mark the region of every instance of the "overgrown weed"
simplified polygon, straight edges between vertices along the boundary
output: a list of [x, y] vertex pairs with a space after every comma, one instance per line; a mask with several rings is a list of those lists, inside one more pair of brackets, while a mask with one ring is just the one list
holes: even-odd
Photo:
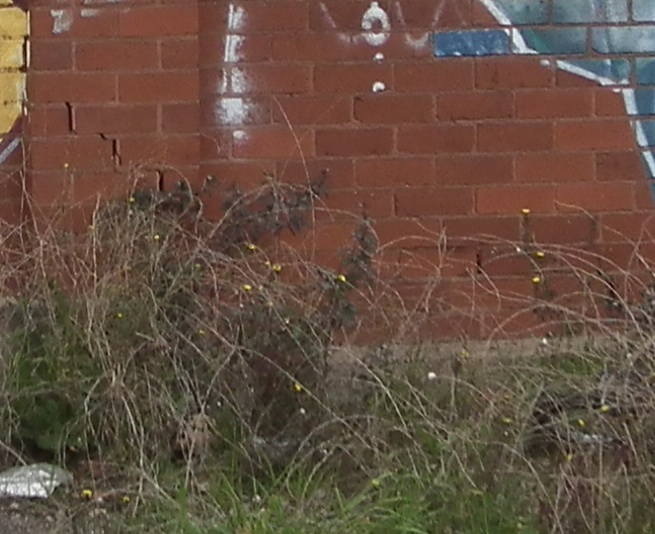
[[[497, 245], [538, 258], [524, 275], [536, 285], [534, 298], [512, 297], [513, 304], [554, 325], [552, 334], [529, 343], [462, 340], [449, 343], [419, 343], [412, 335], [438, 309], [441, 265], [434, 266], [421, 294], [408, 303], [387, 279], [373, 220], [353, 215], [355, 231], [336, 268], [323, 267], [283, 244], [282, 235], [306, 231], [329, 188], [329, 178], [322, 176], [306, 186], [282, 186], [269, 177], [258, 191], [246, 193], [208, 183], [197, 193], [184, 184], [171, 193], [136, 191], [127, 198], [97, 208], [84, 236], [35, 226], [0, 272], [0, 293], [3, 299], [0, 427], [6, 459], [45, 459], [66, 464], [93, 496], [88, 506], [110, 507], [116, 531], [269, 533], [274, 532], [615, 533], [650, 532], [654, 526], [648, 512], [653, 496], [653, 338], [649, 291], [633, 292], [640, 279], [621, 288], [611, 276], [626, 279], [627, 274], [588, 255], [575, 261], [575, 251], [522, 243]], [[388, 330], [387, 343], [358, 348], [349, 343], [373, 318]], [[548, 284], [551, 274], [564, 272], [579, 281], [579, 293], [560, 294]], [[217, 221], [204, 217], [203, 199], [210, 188], [223, 203], [224, 215]], [[493, 295], [492, 279], [477, 272], [477, 281]], [[435, 236], [434, 247], [445, 247], [445, 236]], [[6, 226], [4, 236], [14, 236], [17, 229]], [[79, 486], [68, 495], [78, 500]]]

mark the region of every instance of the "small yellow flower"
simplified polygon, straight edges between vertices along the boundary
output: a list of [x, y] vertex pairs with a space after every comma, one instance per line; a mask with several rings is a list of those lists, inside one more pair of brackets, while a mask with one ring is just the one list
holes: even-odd
[[571, 462], [573, 458], [573, 454], [572, 453], [568, 453], [565, 455], [565, 459], [567, 462]]
[[81, 497], [87, 499], [91, 499], [93, 496], [93, 491], [90, 489], [86, 488], [82, 490], [80, 494]]
[[539, 251], [535, 254], [537, 258], [542, 259], [545, 257], [545, 253], [543, 251]]
[[513, 421], [511, 418], [507, 417], [503, 417], [502, 420], [503, 424], [510, 425], [514, 422]]
[[281, 265], [276, 263], [277, 264], [273, 264], [271, 267], [272, 270], [277, 273], [281, 272], [283, 268], [282, 267]]
[[303, 387], [300, 383], [296, 382], [295, 382], [293, 386], [294, 391], [298, 393], [300, 393], [302, 392], [304, 388]]
[[470, 357], [470, 353], [465, 349], [462, 349], [460, 354], [461, 358], [462, 358], [466, 359]]
[[134, 196], [130, 196], [127, 201], [130, 204], [134, 204], [136, 202], [136, 198]]
[[130, 503], [131, 500], [129, 496], [127, 495], [126, 495], [122, 497], [122, 501], [125, 505], [126, 504]]
[[116, 318], [117, 319], [122, 319], [124, 318], [124, 314], [122, 312], [118, 312], [118, 314], [117, 312], [115, 316]]
[[512, 395], [508, 393], [505, 393], [503, 396], [504, 400], [508, 401], [512, 399]]
[[338, 281], [341, 283], [346, 283], [347, 281], [347, 279], [345, 275], [341, 274], [340, 273], [337, 277], [337, 281]]
[[248, 292], [252, 291], [253, 290], [253, 286], [249, 284], [244, 284], [242, 287], [243, 291]]
[[195, 263], [194, 265], [194, 269], [199, 270], [203, 267], [202, 266], [200, 263]]
[[154, 234], [153, 236], [153, 240], [155, 241], [159, 241], [161, 238], [162, 237], [158, 234]]
[[264, 263], [265, 266], [270, 268], [271, 266], [271, 262], [268, 260], [264, 261]]
[[542, 278], [539, 276], [534, 276], [532, 279], [532, 283], [536, 285], [540, 284], [542, 282]]
[[247, 245], [247, 249], [250, 251], [254, 251], [257, 250], [257, 246], [256, 245], [252, 243], [248, 243]]
[[272, 308], [274, 305], [275, 304], [271, 301], [267, 301], [266, 304], [266, 305], [268, 308]]
[[610, 407], [609, 406], [604, 404], [600, 408], [600, 412], [603, 413], [608, 413], [610, 411]]
[[371, 486], [375, 488], [377, 488], [381, 486], [381, 481], [378, 479], [376, 478], [371, 480]]
[[580, 427], [584, 427], [585, 425], [585, 421], [582, 419], [577, 419], [577, 425]]
[[67, 162], [63, 164], [63, 168], [66, 170], [69, 169], [69, 165], [70, 167], [69, 162], [68, 164]]
[[531, 211], [531, 210], [527, 208], [523, 208], [521, 211], [522, 214], [525, 215], [529, 215]]
[[200, 336], [204, 336], [206, 335], [206, 331], [202, 329], [200, 329], [199, 328], [198, 333]]

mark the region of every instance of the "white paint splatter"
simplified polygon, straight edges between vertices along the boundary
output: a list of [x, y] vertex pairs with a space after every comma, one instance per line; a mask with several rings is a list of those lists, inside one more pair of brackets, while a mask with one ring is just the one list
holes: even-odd
[[50, 11], [50, 13], [53, 20], [53, 24], [52, 33], [56, 35], [60, 35], [69, 31], [72, 25], [73, 21], [72, 11], [69, 9], [54, 9]]
[[373, 1], [368, 9], [363, 16], [361, 26], [364, 32], [363, 37], [369, 45], [377, 47], [384, 45], [388, 40], [390, 36], [391, 26], [388, 14], [382, 9], [377, 1]]
[[386, 86], [383, 82], [379, 81], [377, 81], [372, 85], [372, 90], [374, 93], [378, 93], [382, 92], [386, 90]]
[[[226, 66], [223, 70], [219, 88], [219, 92], [223, 97], [218, 99], [215, 114], [216, 121], [220, 124], [237, 126], [245, 124], [250, 116], [257, 111], [255, 105], [244, 97], [250, 92], [252, 85], [247, 78], [245, 71], [235, 65], [245, 59], [242, 50], [245, 43], [245, 36], [238, 34], [246, 28], [247, 20], [247, 13], [243, 7], [230, 3], [228, 7], [228, 14], [223, 62]], [[234, 141], [244, 141], [247, 136], [245, 131], [240, 131], [241, 135], [234, 134]]]
[[92, 18], [98, 16], [100, 12], [100, 10], [96, 8], [82, 8], [80, 12], [81, 17], [84, 18]]
[[0, 164], [4, 164], [11, 155], [16, 149], [20, 145], [21, 141], [19, 138], [14, 138], [0, 153]]

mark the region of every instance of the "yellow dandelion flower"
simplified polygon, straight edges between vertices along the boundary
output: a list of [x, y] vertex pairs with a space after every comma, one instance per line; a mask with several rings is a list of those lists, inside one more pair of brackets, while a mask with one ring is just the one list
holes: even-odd
[[377, 488], [381, 486], [381, 482], [379, 479], [375, 478], [376, 479], [372, 479], [371, 482], [370, 481], [372, 487]]
[[199, 270], [202, 268], [202, 265], [198, 263], [195, 263], [194, 265], [194, 269]]
[[513, 421], [511, 418], [507, 417], [503, 417], [502, 420], [503, 424], [510, 425], [514, 422]]
[[571, 462], [573, 459], [573, 455], [572, 453], [568, 453], [565, 455], [565, 459], [567, 462]]
[[131, 500], [129, 496], [127, 495], [126, 495], [122, 497], [122, 501], [125, 505], [126, 504], [130, 503]]
[[542, 259], [545, 257], [545, 253], [543, 251], [539, 251], [535, 254], [537, 258]]
[[300, 383], [296, 382], [295, 382], [293, 386], [294, 391], [298, 393], [302, 392], [304, 388], [303, 387]]
[[532, 283], [536, 285], [540, 284], [542, 282], [542, 278], [539, 276], [534, 276], [532, 279]]
[[154, 234], [153, 236], [153, 240], [155, 241], [159, 241], [161, 238], [162, 237], [158, 234]]
[[134, 204], [136, 202], [136, 198], [134, 196], [130, 196], [127, 201], [130, 204]]
[[246, 246], [249, 251], [253, 251], [257, 250], [257, 246], [256, 245], [252, 243], [248, 243]]
[[338, 281], [341, 283], [346, 283], [347, 281], [347, 279], [345, 275], [341, 274], [340, 273], [337, 277], [337, 281]]
[[531, 211], [531, 210], [527, 208], [524, 208], [520, 210], [523, 215], [529, 215]]
[[198, 333], [200, 336], [204, 336], [206, 335], [206, 331], [202, 329], [200, 329], [199, 328]]
[[122, 319], [124, 318], [124, 314], [122, 312], [118, 312], [118, 314], [117, 312], [115, 316], [116, 318], [117, 319]]
[[277, 264], [273, 264], [271, 267], [272, 270], [277, 273], [281, 272], [283, 268], [282, 267], [281, 265], [276, 263]]
[[91, 489], [85, 488], [80, 493], [81, 498], [90, 499], [93, 497], [93, 492]]
[[577, 419], [577, 421], [576, 422], [579, 427], [584, 427], [585, 425], [585, 421], [582, 419]]
[[465, 359], [470, 357], [470, 353], [465, 349], [462, 349], [460, 355], [461, 357]]
[[610, 407], [609, 406], [604, 404], [600, 408], [600, 412], [603, 413], [608, 413], [610, 411]]
[[248, 292], [252, 291], [253, 290], [253, 286], [249, 284], [244, 284], [242, 287], [243, 291]]
[[508, 393], [506, 393], [503, 395], [503, 399], [507, 401], [511, 400], [512, 399], [512, 395]]

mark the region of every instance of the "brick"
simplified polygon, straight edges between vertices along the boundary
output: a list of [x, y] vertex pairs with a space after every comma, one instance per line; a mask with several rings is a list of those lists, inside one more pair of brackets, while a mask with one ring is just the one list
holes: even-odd
[[157, 131], [158, 125], [158, 111], [155, 105], [142, 106], [126, 105], [103, 105], [101, 106], [75, 106], [74, 111], [74, 126], [77, 134], [89, 134], [93, 133], [100, 134], [145, 133]]
[[186, 103], [182, 104], [161, 104], [161, 128], [164, 133], [192, 133], [197, 132], [200, 126], [200, 120], [199, 111], [197, 103]]
[[427, 186], [436, 184], [434, 169], [434, 160], [430, 158], [415, 158], [382, 158], [360, 159], [355, 162], [355, 173], [357, 185], [364, 188], [395, 187], [404, 186]]
[[603, 242], [639, 241], [644, 240], [651, 243], [655, 237], [655, 216], [650, 212], [639, 212], [637, 213], [608, 213], [600, 215], [600, 227]]
[[353, 50], [359, 45], [355, 43], [342, 41], [332, 32], [320, 32], [304, 33], [295, 32], [276, 35], [271, 44], [272, 58], [277, 61], [287, 62], [312, 61], [318, 63], [328, 61], [341, 61], [370, 58], [370, 46], [366, 46], [367, 56], [363, 57], [363, 53]]
[[475, 144], [475, 130], [473, 126], [448, 124], [446, 125], [414, 126], [403, 126], [398, 129], [397, 140], [398, 152], [410, 154], [431, 154], [472, 152]]
[[516, 178], [518, 182], [534, 183], [538, 182], [549, 183], [594, 181], [596, 174], [596, 162], [593, 154], [588, 152], [574, 153], [549, 152], [545, 153], [518, 154], [516, 158]]
[[457, 59], [455, 60], [442, 60], [438, 62], [428, 63], [407, 64], [399, 63], [395, 65], [394, 71], [396, 92], [421, 92], [433, 93], [444, 91], [463, 91], [474, 87], [474, 69], [472, 60]]
[[440, 278], [469, 277], [476, 274], [477, 268], [477, 257], [476, 250], [467, 248], [444, 251], [434, 247], [424, 247], [401, 251], [398, 274], [403, 280], [433, 280]]
[[394, 205], [394, 196], [392, 190], [386, 190], [368, 191], [360, 189], [353, 189], [351, 190], [340, 190], [330, 192], [323, 202], [317, 203], [317, 207], [320, 212], [324, 208], [328, 209], [327, 219], [332, 220], [339, 217], [351, 219], [355, 216], [364, 214], [375, 219], [393, 217]]
[[163, 70], [184, 70], [194, 68], [198, 65], [199, 45], [197, 37], [190, 39], [170, 39], [164, 40], [161, 44], [161, 62]]
[[355, 189], [355, 176], [354, 165], [352, 161], [348, 159], [312, 159], [304, 161], [278, 161], [276, 165], [276, 170], [275, 174], [278, 179], [286, 183], [290, 183], [307, 184], [318, 178], [325, 172], [327, 175], [327, 184], [328, 191], [344, 189]]
[[27, 116], [27, 131], [31, 137], [50, 137], [70, 134], [72, 125], [69, 108], [64, 104], [40, 105], [33, 104], [29, 106], [29, 112]]
[[226, 62], [225, 44], [225, 36], [222, 31], [211, 34], [203, 34], [200, 38], [203, 45], [199, 47], [198, 54], [199, 67], [214, 66], [225, 63], [233, 63], [236, 59], [240, 63], [262, 62], [272, 59], [271, 44], [271, 34], [264, 34], [230, 35], [230, 45], [236, 57], [232, 58], [228, 57]]
[[250, 191], [255, 189], [263, 184], [267, 175], [271, 175], [275, 174], [275, 164], [262, 161], [222, 161], [203, 165], [202, 170], [204, 176], [211, 176], [217, 179], [217, 183], [222, 184], [235, 185], [244, 191]]
[[250, 2], [247, 9], [247, 32], [273, 32], [295, 30], [303, 30], [308, 28], [309, 10], [307, 3], [294, 0], [277, 0], [274, 3]]
[[150, 6], [132, 6], [128, 9], [120, 10], [118, 23], [119, 35], [123, 37], [156, 37], [190, 35], [197, 35], [199, 19], [197, 6], [191, 5], [181, 6], [183, 5], [161, 6], [152, 5]]
[[367, 156], [386, 155], [391, 153], [393, 149], [393, 130], [389, 128], [359, 128], [357, 129], [333, 129], [316, 131], [316, 153], [320, 156]]
[[507, 91], [478, 91], [474, 92], [448, 93], [437, 95], [437, 117], [441, 120], [478, 120], [508, 118], [514, 117], [514, 97], [512, 93]]
[[626, 113], [626, 106], [622, 94], [609, 88], [601, 88], [596, 90], [594, 95], [595, 101], [595, 114], [600, 117], [625, 117]]
[[515, 95], [516, 103], [516, 118], [534, 119], [543, 118], [564, 118], [589, 117], [594, 114], [594, 93], [589, 90], [563, 89], [551, 89], [549, 90], [539, 90], [517, 91]]
[[76, 73], [66, 72], [62, 73], [44, 72], [32, 72], [28, 75], [29, 93], [29, 101], [35, 104], [60, 103], [62, 102], [77, 103], [115, 102], [117, 96], [116, 83], [117, 76], [112, 73]]
[[439, 219], [435, 217], [421, 217], [420, 220], [410, 218], [395, 217], [374, 221], [374, 229], [379, 241], [379, 246], [384, 249], [403, 249], [419, 247], [436, 246], [440, 243], [441, 237], [441, 224]]
[[402, 4], [402, 11], [393, 8], [389, 10], [392, 28], [400, 27], [404, 29], [424, 31], [428, 29], [433, 30], [449, 28], [459, 28], [463, 25], [468, 25], [472, 15], [471, 0], [460, 0], [455, 3], [447, 2], [439, 3], [432, 0], [411, 0]]
[[452, 241], [459, 242], [463, 240], [475, 241], [482, 240], [484, 236], [507, 240], [518, 241], [520, 237], [519, 227], [520, 229], [519, 217], [515, 215], [513, 216], [478, 216], [456, 217], [444, 217], [442, 221], [444, 232], [449, 242]]
[[539, 59], [509, 59], [504, 58], [500, 59], [484, 59], [475, 63], [475, 84], [478, 89], [511, 89], [528, 88], [551, 87], [553, 78], [552, 69], [541, 65]]
[[527, 222], [528, 231], [531, 239], [540, 244], [550, 244], [567, 245], [583, 243], [594, 243], [598, 238], [598, 223], [593, 217], [583, 214], [569, 214], [547, 215], [531, 214]]
[[562, 150], [627, 150], [634, 149], [636, 144], [630, 123], [626, 120], [621, 121], [613, 120], [589, 120], [583, 121], [558, 122], [555, 126], [555, 148]]
[[317, 65], [314, 69], [314, 76], [313, 87], [316, 92], [361, 93], [371, 93], [374, 83], [383, 82], [388, 90], [393, 90], [393, 77], [391, 65], [373, 64], [363, 64]]
[[433, 217], [443, 215], [457, 215], [472, 214], [474, 210], [474, 191], [470, 188], [450, 187], [435, 187], [431, 188], [417, 188], [397, 190], [396, 195], [396, 215], [400, 217]]
[[523, 123], [514, 122], [492, 124], [482, 123], [477, 125], [478, 137], [477, 141], [479, 150], [483, 152], [519, 152], [549, 150], [553, 148], [553, 124], [544, 122], [529, 122]]
[[176, 166], [195, 165], [199, 160], [199, 143], [197, 137], [181, 135], [164, 137], [152, 134], [146, 135], [121, 136], [119, 140], [119, 154], [122, 165], [128, 167], [134, 165]]
[[217, 160], [223, 160], [229, 158], [232, 152], [233, 139], [235, 131], [227, 129], [214, 129], [210, 130], [203, 130], [200, 136], [200, 152], [202, 156], [202, 162], [205, 163]]
[[464, 156], [437, 156], [435, 163], [435, 181], [440, 184], [453, 185], [500, 184], [513, 182], [513, 156], [503, 155], [484, 155], [472, 154]]
[[476, 191], [476, 212], [482, 214], [519, 214], [522, 209], [530, 209], [533, 213], [555, 212], [556, 187], [548, 185], [527, 185], [525, 186], [499, 186], [479, 187]]
[[235, 131], [233, 143], [233, 157], [241, 159], [304, 159], [314, 155], [314, 138], [310, 130], [291, 130], [287, 127], [277, 126], [256, 127]]
[[67, 41], [51, 39], [47, 40], [37, 40], [30, 44], [30, 68], [39, 71], [62, 70], [71, 70], [73, 66], [73, 46], [70, 40]]
[[354, 106], [354, 115], [356, 120], [362, 123], [377, 124], [391, 123], [395, 124], [432, 122], [434, 115], [434, 100], [432, 95], [422, 94], [418, 95], [364, 95], [355, 97]]
[[76, 137], [32, 139], [29, 148], [30, 163], [34, 169], [43, 170], [64, 170], [66, 166], [73, 171], [113, 168], [114, 164], [112, 142], [96, 136], [74, 136]]
[[[73, 175], [65, 173], [43, 172], [36, 173], [33, 178], [34, 184], [32, 195], [32, 201], [41, 208], [51, 206], [68, 206], [84, 204], [91, 205], [96, 204], [99, 199], [109, 199], [123, 197], [128, 194], [131, 186], [130, 180], [123, 174], [111, 171], [91, 172], [87, 172]], [[88, 220], [80, 229], [85, 230], [90, 221]], [[50, 223], [60, 217], [56, 216], [50, 218]]]
[[294, 65], [264, 64], [226, 68], [222, 76], [234, 79], [244, 80], [248, 88], [247, 92], [252, 95], [257, 94], [283, 93], [285, 94], [309, 92], [312, 87], [312, 80], [311, 67]]
[[633, 184], [629, 182], [598, 182], [594, 183], [583, 183], [559, 184], [557, 190], [558, 209], [562, 211], [572, 210], [601, 211], [617, 211], [634, 209], [634, 200], [635, 196]]
[[152, 40], [147, 41], [141, 40], [136, 41], [122, 40], [118, 41], [105, 39], [101, 41], [85, 42], [79, 42], [75, 44], [75, 62], [77, 70], [87, 71], [144, 70], [156, 70], [159, 66], [159, 53], [156, 42]]
[[275, 98], [273, 104], [273, 121], [282, 124], [338, 124], [352, 122], [352, 99], [344, 95], [297, 95], [295, 96], [280, 96]]
[[628, 181], [643, 178], [644, 170], [640, 155], [636, 152], [595, 152], [597, 179], [603, 181]]
[[176, 72], [139, 73], [122, 73], [118, 75], [119, 100], [123, 102], [163, 102], [186, 101], [198, 101], [198, 77], [196, 72], [190, 71], [178, 71]]

